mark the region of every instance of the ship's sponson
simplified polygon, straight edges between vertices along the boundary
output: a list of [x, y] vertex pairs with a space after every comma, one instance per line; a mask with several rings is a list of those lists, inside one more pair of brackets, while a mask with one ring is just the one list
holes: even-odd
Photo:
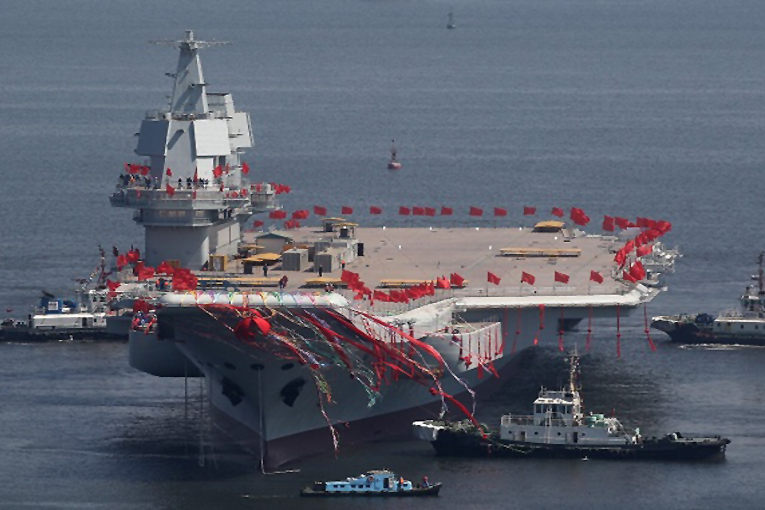
[[301, 308], [322, 307], [328, 307], [339, 308], [346, 307], [350, 304], [343, 296], [336, 293], [313, 294], [277, 292], [247, 293], [236, 292], [232, 293], [206, 291], [202, 292], [170, 293], [163, 295], [160, 299], [160, 304], [165, 307], [182, 307], [213, 304], [252, 307], [266, 306], [271, 307]]

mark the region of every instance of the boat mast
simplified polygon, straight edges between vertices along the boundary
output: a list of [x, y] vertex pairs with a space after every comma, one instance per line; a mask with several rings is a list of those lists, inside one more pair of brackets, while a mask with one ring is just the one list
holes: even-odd
[[763, 282], [763, 262], [765, 259], [765, 251], [761, 251], [758, 258], [758, 263], [759, 267], [758, 274], [758, 293], [761, 297], [764, 293], [765, 294]]
[[574, 351], [568, 359], [569, 363], [569, 392], [573, 394], [579, 391], [579, 387], [578, 381], [579, 365], [579, 360], [578, 353], [575, 347]]

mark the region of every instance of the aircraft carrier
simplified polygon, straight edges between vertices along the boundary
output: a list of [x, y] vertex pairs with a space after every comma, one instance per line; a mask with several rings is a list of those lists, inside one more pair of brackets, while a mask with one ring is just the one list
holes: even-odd
[[[134, 220], [146, 228], [145, 254], [121, 260], [122, 282], [142, 280], [147, 290], [130, 333], [130, 365], [151, 375], [169, 377], [204, 375], [219, 429], [257, 451], [264, 466], [277, 466], [309, 454], [337, 449], [342, 445], [408, 433], [412, 420], [438, 417], [448, 410], [471, 414], [474, 392], [487, 392], [513, 370], [517, 353], [531, 345], [552, 343], [563, 349], [565, 327], [610, 316], [614, 321], [643, 306], [664, 289], [658, 279], [671, 268], [677, 252], [664, 249], [658, 239], [670, 229], [668, 222], [647, 221], [625, 224], [618, 235], [586, 235], [582, 210], [572, 210], [571, 221], [555, 217], [532, 228], [492, 228], [476, 209], [456, 213], [475, 219], [475, 227], [452, 228], [444, 225], [452, 219], [444, 214], [428, 228], [409, 228], [401, 210], [389, 212], [391, 226], [364, 227], [353, 222], [351, 210], [341, 218], [317, 217], [304, 208], [289, 215], [278, 206], [279, 184], [253, 182], [242, 152], [253, 145], [249, 116], [235, 110], [231, 95], [208, 92], [197, 50], [212, 44], [196, 40], [189, 30], [183, 39], [166, 43], [181, 50], [169, 108], [147, 114], [140, 131], [136, 153], [145, 160], [129, 164], [111, 201], [114, 206], [135, 209]], [[247, 231], [254, 213], [269, 213], [258, 225], [272, 229]]]

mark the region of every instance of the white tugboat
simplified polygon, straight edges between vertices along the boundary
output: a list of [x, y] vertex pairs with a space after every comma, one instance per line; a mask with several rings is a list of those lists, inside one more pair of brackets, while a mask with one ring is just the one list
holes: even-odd
[[543, 388], [534, 403], [533, 415], [503, 415], [499, 432], [484, 427], [480, 428], [468, 421], [459, 422], [423, 421], [413, 423], [415, 437], [431, 442], [439, 455], [464, 456], [606, 458], [660, 459], [673, 460], [695, 460], [724, 455], [729, 440], [719, 436], [690, 438], [676, 432], [661, 438], [644, 438], [637, 429], [631, 432], [615, 417], [606, 417], [602, 414], [583, 415], [583, 404], [577, 381], [579, 370], [579, 357], [574, 353], [569, 359], [569, 385], [557, 392]]
[[442, 483], [429, 484], [427, 477], [423, 477], [423, 483], [416, 485], [391, 471], [384, 469], [382, 470], [372, 470], [355, 477], [350, 477], [345, 480], [337, 481], [315, 482], [314, 486], [306, 488], [301, 492], [301, 496], [311, 497], [330, 496], [372, 496], [395, 497], [438, 496]]

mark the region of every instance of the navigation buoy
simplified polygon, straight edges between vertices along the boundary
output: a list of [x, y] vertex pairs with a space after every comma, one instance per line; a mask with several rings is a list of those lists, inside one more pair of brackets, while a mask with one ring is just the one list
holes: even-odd
[[393, 170], [398, 170], [402, 167], [401, 163], [397, 161], [397, 151], [394, 140], [392, 140], [392, 144], [390, 150], [391, 154], [391, 158], [387, 166], [388, 169]]

